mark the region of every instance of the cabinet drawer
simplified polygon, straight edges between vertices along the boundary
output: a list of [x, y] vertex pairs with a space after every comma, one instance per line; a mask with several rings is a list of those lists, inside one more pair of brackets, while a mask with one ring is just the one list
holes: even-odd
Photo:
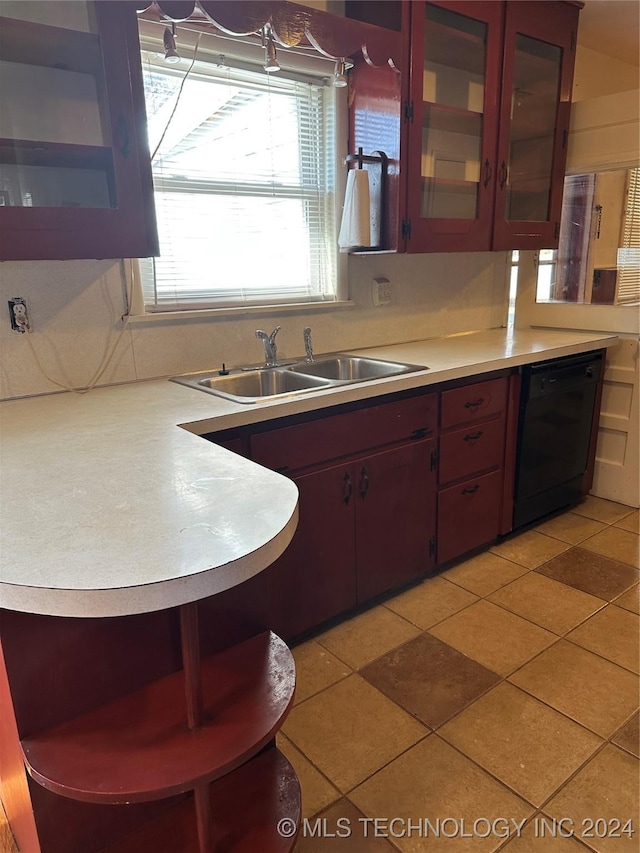
[[438, 563], [441, 564], [497, 538], [499, 530], [502, 490], [502, 471], [497, 471], [440, 491], [438, 498], [438, 523], [437, 546]]
[[471, 425], [442, 435], [440, 439], [439, 484], [445, 484], [501, 465], [504, 451], [504, 418], [498, 418], [491, 421]]
[[295, 470], [308, 467], [334, 459], [357, 455], [371, 448], [426, 437], [435, 433], [437, 426], [437, 394], [427, 394], [322, 418], [304, 423], [251, 435], [251, 457], [258, 463], [275, 470]]
[[476, 383], [447, 391], [442, 393], [441, 425], [442, 429], [466, 424], [499, 413], [505, 409], [507, 397], [507, 378], [503, 377], [485, 382]]

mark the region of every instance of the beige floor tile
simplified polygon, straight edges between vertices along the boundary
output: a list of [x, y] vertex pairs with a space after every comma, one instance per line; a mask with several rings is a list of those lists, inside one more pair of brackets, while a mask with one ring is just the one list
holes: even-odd
[[449, 580], [480, 596], [485, 596], [527, 572], [527, 568], [497, 555], [488, 550], [447, 570], [443, 576]]
[[431, 634], [497, 673], [504, 676], [514, 671], [557, 640], [557, 636], [488, 601], [481, 600], [429, 630]]
[[[587, 853], [587, 849], [573, 837], [564, 837], [561, 833], [561, 828], [558, 821], [539, 813], [528, 820], [519, 837], [513, 838], [501, 849], [499, 853]], [[565, 832], [570, 835], [570, 826]]]
[[565, 640], [562, 640], [508, 678], [513, 683], [605, 738], [613, 734], [638, 707], [638, 678], [632, 673]]
[[605, 605], [602, 600], [535, 572], [529, 572], [491, 595], [489, 600], [561, 636]]
[[415, 626], [381, 604], [330, 629], [316, 638], [320, 644], [354, 669], [361, 667], [417, 635], [419, 631]]
[[365, 834], [365, 829], [371, 823], [362, 812], [347, 798], [341, 798], [302, 828], [295, 848], [294, 853], [396, 853], [397, 848], [393, 846], [387, 838], [374, 836], [372, 831]]
[[632, 612], [640, 615], [640, 585], [637, 584], [613, 601], [616, 605]]
[[[601, 853], [637, 853], [638, 847], [639, 807], [638, 800], [639, 780], [637, 759], [614, 746], [608, 745], [595, 756], [544, 808], [544, 812], [555, 818], [568, 817], [574, 821], [576, 834], [592, 849]], [[618, 819], [624, 824], [627, 820], [632, 820], [635, 833], [631, 839], [627, 834], [616, 837], [606, 829], [616, 825]], [[585, 833], [590, 829], [590, 822], [599, 818], [605, 821], [605, 838], [587, 838]]]
[[608, 605], [568, 634], [567, 639], [636, 673], [640, 673], [640, 617], [624, 609], [612, 605]]
[[349, 790], [426, 735], [428, 730], [355, 673], [293, 708], [283, 727], [283, 732], [334, 785], [344, 792]]
[[434, 577], [426, 580], [417, 586], [401, 594], [386, 602], [386, 606], [393, 611], [422, 629], [426, 629], [473, 603], [477, 600], [477, 596], [441, 577]]
[[612, 739], [613, 743], [640, 758], [640, 713], [636, 713], [633, 718], [620, 729]]
[[[405, 837], [394, 838], [394, 843], [405, 853], [465, 853], [469, 851], [489, 853], [505, 841], [496, 833], [485, 837], [463, 837], [462, 823], [464, 819], [464, 832], [469, 833], [475, 821], [485, 818], [492, 822], [505, 817], [513, 833], [515, 829], [512, 819], [521, 824], [534, 811], [530, 806], [434, 734], [405, 753], [362, 784], [350, 794], [350, 799], [369, 817], [396, 817], [404, 819], [406, 828], [410, 818], [415, 824], [428, 818], [436, 828], [438, 819], [442, 822], [447, 818], [451, 819], [448, 824], [440, 823], [444, 831], [437, 838], [432, 831], [405, 832]], [[502, 829], [505, 824], [501, 820], [495, 827]]]
[[614, 527], [618, 527], [631, 532], [640, 533], [640, 510], [636, 509], [627, 516], [615, 523]]
[[570, 545], [557, 539], [545, 535], [534, 530], [530, 530], [492, 547], [491, 552], [531, 569], [537, 568], [559, 554], [569, 549]]
[[455, 718], [439, 729], [440, 735], [532, 803], [539, 806], [603, 743], [596, 735], [511, 685], [503, 682], [487, 693]]
[[295, 705], [345, 677], [351, 673], [351, 669], [329, 651], [314, 640], [310, 640], [292, 649], [296, 667], [296, 684]]
[[605, 528], [606, 524], [573, 512], [568, 512], [539, 525], [535, 529], [541, 533], [574, 545], [581, 542]]
[[608, 524], [612, 524], [620, 520], [629, 514], [633, 508], [619, 503], [588, 495], [583, 503], [571, 510], [576, 513]]
[[277, 737], [277, 746], [294, 767], [300, 783], [302, 798], [302, 817], [310, 817], [328, 806], [340, 798], [340, 793], [305, 757], [286, 737], [279, 733]]
[[609, 527], [581, 543], [581, 547], [609, 558], [640, 568], [640, 557], [639, 553], [640, 535], [615, 527]]

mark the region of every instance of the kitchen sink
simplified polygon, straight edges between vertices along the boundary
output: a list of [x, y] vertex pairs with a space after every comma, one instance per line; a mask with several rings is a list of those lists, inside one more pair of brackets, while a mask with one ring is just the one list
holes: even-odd
[[306, 363], [300, 363], [288, 369], [292, 372], [309, 376], [315, 376], [341, 382], [353, 382], [386, 377], [425, 369], [424, 367], [402, 363], [370, 358], [344, 355], [338, 355], [327, 358], [319, 358], [316, 362]]
[[201, 373], [172, 377], [172, 381], [213, 394], [237, 403], [247, 404], [260, 402], [274, 397], [296, 395], [316, 390], [428, 369], [423, 366], [348, 355], [337, 354], [310, 362], [300, 362], [268, 368], [244, 368], [222, 373]]
[[173, 381], [203, 390], [233, 401], [243, 403], [253, 403], [276, 396], [296, 394], [330, 386], [332, 383], [322, 377], [310, 376], [291, 372], [285, 369], [273, 368], [244, 371], [233, 371], [225, 375], [210, 375], [201, 374], [173, 377]]

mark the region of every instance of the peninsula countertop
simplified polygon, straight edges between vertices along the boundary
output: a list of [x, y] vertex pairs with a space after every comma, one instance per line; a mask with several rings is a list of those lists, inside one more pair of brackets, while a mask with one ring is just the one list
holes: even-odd
[[28, 612], [69, 616], [115, 616], [162, 609], [212, 595], [246, 580], [276, 560], [291, 540], [297, 523], [297, 488], [290, 480], [199, 437], [203, 434], [442, 382], [615, 345], [616, 335], [548, 330], [495, 330], [357, 351], [361, 354], [427, 366], [418, 372], [246, 405], [239, 404], [162, 379], [100, 388], [85, 394], [66, 393], [4, 401], [0, 407], [0, 465], [2, 494], [0, 524], [0, 607]]

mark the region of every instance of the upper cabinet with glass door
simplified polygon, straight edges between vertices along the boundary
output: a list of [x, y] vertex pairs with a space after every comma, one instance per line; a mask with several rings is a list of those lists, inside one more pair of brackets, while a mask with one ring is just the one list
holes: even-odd
[[0, 10], [0, 260], [138, 257], [158, 253], [141, 77], [135, 4], [124, 2], [14, 2], [2, 0]]
[[493, 182], [497, 136], [497, 92], [499, 88], [502, 51], [503, 4], [498, 2], [450, 2], [443, 0], [435, 3], [412, 4], [411, 37], [412, 42], [410, 96], [408, 112], [407, 225], [407, 250], [412, 252], [481, 250], [490, 248], [493, 210]]
[[573, 73], [579, 8], [574, 4], [549, 0], [524, 0], [506, 3], [505, 52], [499, 132], [493, 249], [517, 249], [553, 248], [558, 245]]

